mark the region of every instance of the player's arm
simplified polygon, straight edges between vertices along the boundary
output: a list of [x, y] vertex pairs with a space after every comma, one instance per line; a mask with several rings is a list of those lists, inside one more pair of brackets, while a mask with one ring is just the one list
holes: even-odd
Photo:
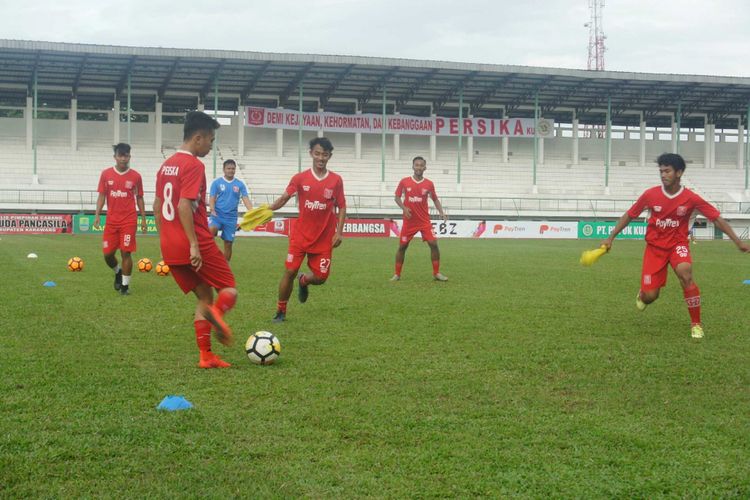
[[333, 248], [339, 247], [343, 240], [343, 228], [346, 216], [346, 207], [340, 207], [338, 213], [338, 218], [336, 232], [333, 238]]
[[438, 212], [443, 220], [443, 221], [447, 221], [448, 217], [445, 213], [443, 209], [442, 205], [438, 197], [434, 195], [433, 199], [433, 203], [438, 211]]
[[216, 205], [217, 197], [215, 194], [211, 194], [209, 198], [209, 215], [214, 216], [216, 216], [215, 205]]
[[156, 196], [154, 200], [153, 206], [153, 210], [155, 222], [156, 227], [158, 232], [160, 229], [161, 219], [163, 200], [157, 196]]
[[253, 209], [252, 204], [249, 198], [249, 196], [245, 195], [241, 197], [241, 199], [244, 205], [248, 211]]
[[404, 205], [402, 197], [403, 193], [399, 184], [399, 189], [397, 189], [397, 193], [394, 197], [394, 200], [401, 209], [405, 218], [411, 218], [411, 212], [409, 208]]
[[141, 228], [144, 233], [148, 232], [147, 231], [147, 221], [146, 217], [145, 204], [143, 196], [136, 196], [136, 202], [141, 215]]
[[286, 192], [285, 192], [275, 200], [269, 207], [272, 211], [276, 211], [286, 205], [286, 204], [291, 198], [293, 196]]
[[739, 238], [736, 234], [733, 229], [726, 220], [719, 216], [712, 222], [733, 241], [739, 250], [745, 253], [750, 253], [750, 247]]
[[104, 193], [99, 193], [96, 204], [95, 218], [94, 221], [93, 226], [96, 230], [100, 228], [100, 220], [101, 212], [104, 206], [105, 201], [105, 197]]
[[607, 251], [611, 248], [613, 241], [618, 234], [632, 221], [632, 218], [627, 211], [621, 217], [618, 221], [608, 237], [604, 241], [603, 245], [607, 246]]
[[202, 265], [202, 257], [200, 253], [197, 236], [195, 232], [193, 213], [193, 200], [185, 198], [180, 198], [177, 209], [179, 220], [188, 239], [190, 247], [190, 257], [191, 265], [196, 268], [196, 272]]

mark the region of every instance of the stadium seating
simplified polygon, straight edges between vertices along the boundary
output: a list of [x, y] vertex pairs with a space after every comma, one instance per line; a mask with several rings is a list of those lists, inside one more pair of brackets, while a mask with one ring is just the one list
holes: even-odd
[[[336, 147], [329, 168], [342, 174], [350, 197], [381, 199], [378, 203], [387, 203], [399, 180], [411, 173], [411, 158], [420, 155], [428, 159], [427, 176], [434, 181], [440, 195], [447, 198], [471, 198], [632, 199], [646, 188], [660, 182], [652, 159], [672, 146], [669, 141], [647, 141], [647, 165], [639, 166], [638, 140], [613, 140], [612, 161], [609, 170], [609, 190], [605, 192], [604, 139], [580, 139], [579, 160], [575, 165], [571, 160], [572, 138], [559, 138], [544, 141], [536, 167], [536, 191], [533, 187], [533, 141], [526, 139], [509, 139], [508, 162], [503, 162], [500, 139], [475, 139], [468, 154], [469, 139], [464, 137], [458, 184], [457, 138], [437, 138], [437, 158], [430, 159], [430, 137], [400, 136], [397, 156], [393, 136], [387, 136], [384, 169], [381, 160], [382, 136], [362, 134], [361, 157], [357, 159], [354, 134], [328, 134]], [[112, 164], [112, 126], [103, 122], [98, 130], [88, 124], [79, 137], [77, 150], [71, 148], [68, 131], [58, 128], [37, 141], [37, 185], [32, 185], [33, 152], [14, 126], [16, 135], [0, 135], [0, 146], [3, 152], [0, 162], [0, 189], [4, 191], [37, 189], [51, 191], [94, 191], [102, 168]], [[298, 169], [298, 132], [283, 131], [283, 156], [277, 156], [276, 130], [245, 129], [244, 151], [238, 151], [237, 128], [230, 126], [221, 128], [217, 141], [217, 175], [221, 175], [221, 162], [232, 157], [239, 165], [238, 177], [246, 181], [258, 202], [269, 201], [282, 192], [289, 179]], [[748, 201], [744, 188], [744, 171], [736, 166], [736, 143], [716, 143], [716, 168], [704, 168], [703, 143], [684, 143], [681, 148], [689, 162], [684, 181], [712, 201]], [[142, 173], [149, 201], [157, 168], [180, 145], [180, 125], [164, 125], [162, 149], [157, 150], [149, 124], [133, 124], [133, 167]], [[314, 134], [305, 131], [301, 167], [309, 167], [306, 143]], [[205, 157], [208, 177], [213, 177], [213, 155]]]

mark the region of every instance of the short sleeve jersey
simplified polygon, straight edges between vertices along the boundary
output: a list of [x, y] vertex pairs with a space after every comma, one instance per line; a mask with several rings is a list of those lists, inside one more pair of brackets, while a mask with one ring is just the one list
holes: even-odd
[[427, 198], [431, 198], [435, 203], [437, 196], [433, 182], [426, 178], [418, 182], [411, 176], [402, 179], [398, 185], [395, 194], [399, 198], [403, 197], [403, 205], [410, 210], [412, 214], [412, 218], [404, 220], [404, 224], [413, 225], [430, 225], [430, 219]]
[[656, 247], [669, 250], [677, 245], [687, 244], [691, 215], [695, 209], [705, 216], [709, 221], [713, 221], [720, 216], [720, 212], [701, 197], [687, 188], [683, 187], [673, 195], [666, 193], [662, 186], [655, 186], [645, 191], [627, 212], [631, 218], [636, 218], [647, 208], [650, 212], [647, 228], [646, 237], [647, 243]]
[[342, 177], [329, 170], [323, 178], [317, 178], [312, 169], [310, 169], [293, 176], [285, 192], [290, 195], [298, 195], [299, 217], [292, 225], [290, 232], [290, 244], [297, 246], [308, 253], [321, 253], [332, 249], [332, 241], [335, 234], [337, 223], [337, 210], [345, 209], [346, 203]]
[[107, 211], [106, 218], [106, 225], [113, 227], [133, 226], [137, 224], [136, 198], [143, 195], [143, 185], [141, 175], [131, 168], [121, 173], [114, 167], [102, 170], [97, 190], [106, 196]]
[[177, 209], [180, 198], [192, 200], [193, 219], [195, 231], [201, 252], [207, 245], [215, 245], [212, 235], [208, 227], [207, 213], [205, 204], [206, 192], [205, 166], [198, 158], [186, 151], [178, 151], [164, 162], [157, 173], [156, 182], [156, 196], [162, 200], [162, 205], [160, 227], [160, 239], [162, 256], [167, 264], [174, 265], [184, 265], [190, 263], [190, 250], [189, 241], [178, 216]]
[[238, 214], [238, 205], [241, 198], [248, 196], [248, 191], [244, 182], [236, 178], [231, 181], [227, 181], [223, 176], [214, 180], [211, 185], [210, 192], [211, 197], [216, 197], [215, 210], [219, 218], [236, 219]]

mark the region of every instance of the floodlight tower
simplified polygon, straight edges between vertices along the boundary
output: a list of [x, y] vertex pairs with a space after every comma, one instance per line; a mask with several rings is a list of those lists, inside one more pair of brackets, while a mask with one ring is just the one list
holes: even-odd
[[601, 71], [605, 69], [604, 58], [605, 47], [604, 42], [606, 38], [603, 31], [602, 16], [605, 0], [589, 0], [590, 21], [583, 25], [589, 28], [588, 59], [587, 69], [592, 70]]

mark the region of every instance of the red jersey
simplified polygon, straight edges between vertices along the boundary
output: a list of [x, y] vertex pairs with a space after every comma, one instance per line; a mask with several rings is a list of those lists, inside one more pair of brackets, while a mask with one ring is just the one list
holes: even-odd
[[177, 208], [180, 197], [192, 200], [193, 222], [201, 253], [207, 245], [215, 245], [213, 237], [208, 227], [208, 221], [205, 203], [207, 186], [205, 175], [205, 166], [198, 158], [186, 151], [178, 151], [163, 163], [157, 173], [156, 182], [156, 196], [162, 200], [162, 205], [160, 227], [160, 238], [162, 257], [168, 265], [184, 265], [190, 263], [190, 248], [189, 241], [180, 221]]
[[650, 210], [646, 235], [646, 243], [664, 249], [670, 249], [678, 245], [687, 245], [692, 211], [697, 210], [706, 217], [709, 221], [713, 221], [720, 216], [720, 212], [701, 197], [687, 188], [683, 187], [674, 195], [670, 195], [665, 192], [662, 186], [655, 186], [645, 191], [627, 212], [631, 218], [637, 218], [645, 208]]
[[323, 178], [318, 178], [310, 168], [309, 170], [294, 175], [286, 189], [286, 194], [298, 196], [299, 217], [292, 225], [290, 232], [290, 244], [297, 246], [309, 253], [319, 253], [332, 249], [332, 241], [336, 231], [338, 210], [345, 209], [346, 203], [342, 177], [329, 170]]
[[430, 219], [427, 198], [430, 197], [434, 202], [438, 199], [433, 182], [426, 178], [419, 181], [410, 176], [402, 179], [399, 183], [394, 196], [401, 198], [406, 193], [403, 199], [403, 205], [411, 211], [411, 218], [404, 220], [404, 224], [413, 225], [430, 225]]
[[98, 192], [106, 195], [107, 214], [105, 224], [112, 227], [120, 227], [137, 225], [136, 197], [143, 196], [143, 186], [141, 174], [131, 168], [123, 172], [119, 172], [114, 166], [102, 171], [98, 186]]

